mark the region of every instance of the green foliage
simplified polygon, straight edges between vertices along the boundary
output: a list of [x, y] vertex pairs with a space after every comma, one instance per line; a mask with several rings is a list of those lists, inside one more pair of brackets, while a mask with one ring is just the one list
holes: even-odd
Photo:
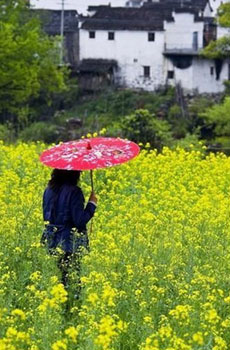
[[180, 106], [177, 104], [175, 104], [171, 106], [168, 112], [167, 119], [171, 126], [172, 126], [172, 130], [174, 138], [179, 139], [185, 137], [188, 127], [188, 121], [182, 114]]
[[0, 140], [2, 140], [6, 143], [7, 143], [11, 141], [13, 141], [13, 136], [14, 138], [13, 132], [7, 125], [1, 124], [0, 125]]
[[172, 140], [172, 135], [168, 121], [158, 119], [152, 114], [147, 110], [141, 109], [134, 112], [134, 113], [126, 117], [122, 122], [121, 129], [125, 137], [138, 143], [145, 143], [149, 142], [153, 148], [161, 149], [162, 145], [169, 145]]
[[209, 128], [211, 132], [210, 137], [211, 135], [211, 139], [209, 142], [210, 145], [217, 145], [219, 148], [219, 150], [224, 149], [229, 142], [230, 132], [230, 97], [226, 97], [224, 101], [220, 104], [214, 105], [206, 110], [205, 112], [200, 114], [200, 118], [205, 122], [206, 128]]
[[30, 141], [41, 141], [41, 140], [47, 143], [51, 143], [56, 141], [58, 136], [57, 131], [55, 125], [49, 124], [45, 122], [37, 122], [32, 124], [24, 129], [19, 133], [19, 139], [23, 141], [29, 142]]
[[230, 80], [228, 80], [224, 82], [225, 88], [225, 94], [226, 96], [230, 95]]
[[[224, 150], [226, 154], [227, 152], [228, 156], [230, 152], [229, 153], [230, 147], [230, 140], [229, 136], [220, 136], [213, 139], [213, 143], [216, 149], [217, 147], [217, 150], [219, 146], [219, 151], [220, 151]], [[211, 144], [210, 149], [212, 149], [212, 145]], [[225, 150], [226, 149], [228, 150]]]
[[120, 126], [125, 116], [133, 113], [134, 110], [141, 109], [148, 109], [150, 113], [154, 113], [161, 118], [166, 117], [168, 108], [174, 103], [175, 96], [174, 95], [174, 89], [170, 88], [170, 89], [163, 91], [151, 93], [150, 92], [126, 90], [110, 91], [104, 91], [103, 93], [96, 95], [88, 95], [80, 96], [76, 102], [74, 107], [66, 112], [63, 116], [63, 121], [70, 118], [80, 118], [83, 124], [82, 133], [93, 132], [98, 131], [105, 127], [110, 135], [121, 135], [121, 131]]
[[171, 104], [174, 97], [174, 89], [170, 88], [168, 90], [164, 90], [157, 93], [152, 93], [141, 91], [143, 92], [135, 92], [131, 90], [122, 90], [115, 93], [114, 92], [107, 94], [106, 99], [102, 105], [103, 107], [96, 112], [105, 112], [112, 115], [117, 116], [124, 116], [131, 113], [137, 109], [148, 109], [152, 113], [156, 113], [160, 109], [162, 104], [167, 104], [165, 105]]
[[220, 25], [224, 27], [230, 27], [230, 3], [225, 3], [220, 6], [218, 10], [218, 20]]
[[56, 119], [53, 117], [59, 112], [64, 112], [60, 114], [62, 114], [67, 110], [71, 109], [75, 105], [77, 104], [78, 99], [79, 95], [79, 91], [77, 82], [76, 78], [67, 78], [66, 81], [66, 89], [60, 92], [52, 94], [52, 99], [51, 103], [47, 103], [46, 96], [45, 92], [41, 93], [38, 98], [32, 98], [30, 101], [30, 105], [34, 107], [30, 112], [30, 122], [43, 121], [48, 120], [50, 123], [51, 119], [53, 123], [56, 124]]
[[225, 59], [230, 57], [230, 38], [229, 36], [225, 36], [215, 41], [211, 41], [209, 45], [203, 49], [201, 55], [204, 57], [211, 59]]
[[42, 94], [46, 99], [46, 103], [51, 103], [52, 95], [57, 92], [65, 89], [64, 74], [64, 70], [57, 68], [57, 43], [54, 39], [50, 39], [41, 31], [39, 22], [29, 14], [25, 1], [7, 0], [0, 0], [0, 7], [1, 10], [0, 23], [1, 34], [0, 39], [0, 114], [6, 116], [13, 115], [17, 116], [21, 114], [22, 108], [25, 112], [25, 106], [30, 106], [30, 99], [38, 98]]
[[174, 104], [170, 109], [169, 112], [169, 119], [173, 119], [171, 120], [179, 118], [181, 115], [181, 109], [179, 105], [178, 104]]
[[188, 108], [189, 115], [190, 121], [190, 126], [188, 129], [189, 133], [194, 133], [199, 134], [200, 139], [202, 138], [206, 139], [212, 137], [210, 129], [210, 125], [207, 125], [205, 120], [203, 119], [205, 118], [200, 117], [207, 109], [213, 106], [213, 99], [212, 99], [208, 97], [201, 96], [197, 96], [189, 103]]
[[[230, 125], [221, 124], [215, 115], [212, 120], [213, 108], [219, 100], [203, 96], [198, 96], [187, 101], [188, 103], [186, 116], [182, 114], [180, 106], [176, 103], [176, 99], [173, 90], [152, 93], [146, 92], [137, 92], [129, 90], [124, 90], [105, 92], [99, 95], [80, 95], [75, 77], [67, 83], [72, 86], [71, 93], [54, 94], [54, 100], [51, 107], [46, 106], [41, 96], [33, 102], [35, 113], [28, 116], [27, 106], [23, 107], [17, 117], [20, 124], [18, 131], [19, 138], [25, 141], [44, 141], [49, 143], [79, 138], [88, 133], [99, 132], [102, 128], [106, 128], [106, 136], [121, 137], [126, 137], [141, 143], [151, 142], [152, 147], [159, 149], [164, 145], [172, 147], [179, 145], [188, 149], [192, 143], [196, 149], [200, 149], [199, 140], [205, 140], [206, 145], [215, 144], [220, 137], [227, 137]], [[0, 131], [6, 141], [14, 141], [15, 135], [10, 126], [10, 133]], [[228, 117], [229, 104], [223, 108], [219, 114]], [[73, 118], [79, 120], [75, 124], [68, 120]], [[223, 105], [216, 105], [219, 109]]]
[[56, 104], [59, 103], [59, 107], [58, 105], [59, 109], [61, 103], [64, 109], [69, 109], [76, 105], [79, 95], [79, 89], [77, 79], [76, 77], [73, 78], [69, 78], [66, 82], [66, 90], [60, 93], [56, 94], [55, 98], [56, 102]]
[[200, 140], [199, 135], [195, 133], [193, 134], [187, 133], [184, 138], [174, 141], [172, 148], [174, 149], [178, 147], [179, 147], [188, 151], [192, 149], [193, 150], [200, 151], [204, 152], [203, 148], [203, 144]]
[[[230, 36], [228, 35], [227, 35], [215, 41], [211, 41], [208, 46], [203, 49], [201, 53], [201, 56], [211, 59], [225, 59], [230, 57]], [[226, 3], [221, 5], [218, 10], [218, 21], [221, 26], [226, 27], [230, 27], [230, 4]]]
[[205, 111], [205, 110], [213, 105], [213, 100], [207, 97], [201, 96], [197, 96], [199, 97], [195, 97], [189, 105], [188, 108], [190, 116], [190, 117], [194, 118], [200, 114], [201, 113]]
[[214, 107], [209, 108], [203, 113], [201, 115], [205, 120], [208, 125], [214, 125], [214, 131], [217, 136], [226, 135], [230, 135], [230, 97], [226, 97], [223, 103], [216, 105], [212, 106]]

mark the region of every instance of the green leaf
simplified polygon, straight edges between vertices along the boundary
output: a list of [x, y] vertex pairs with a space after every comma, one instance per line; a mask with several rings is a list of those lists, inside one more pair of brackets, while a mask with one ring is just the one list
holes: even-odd
[[27, 4], [24, 0], [0, 0], [0, 96], [0, 115], [20, 115], [22, 108], [29, 105], [32, 99], [37, 98], [41, 95], [46, 96], [47, 104], [52, 98], [52, 94], [65, 90], [65, 79], [66, 73], [65, 69], [60, 69], [57, 64], [58, 60], [57, 39], [50, 39], [47, 35], [42, 32], [38, 19], [33, 17], [33, 12], [29, 11]]

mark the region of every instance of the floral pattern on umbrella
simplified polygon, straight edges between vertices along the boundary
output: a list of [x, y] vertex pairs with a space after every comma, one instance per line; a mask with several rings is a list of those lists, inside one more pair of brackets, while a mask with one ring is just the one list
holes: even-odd
[[139, 147], [136, 143], [118, 138], [114, 138], [98, 137], [99, 138], [85, 139], [63, 143], [53, 147], [43, 152], [40, 158], [41, 162], [48, 166], [55, 168], [69, 170], [91, 170], [100, 168], [111, 167], [128, 161], [138, 155], [139, 151]]

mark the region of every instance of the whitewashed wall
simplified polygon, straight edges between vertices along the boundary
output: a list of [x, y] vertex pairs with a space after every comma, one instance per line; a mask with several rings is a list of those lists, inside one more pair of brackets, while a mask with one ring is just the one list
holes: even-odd
[[192, 49], [193, 45], [193, 32], [198, 32], [198, 48], [203, 48], [203, 26], [204, 26], [203, 22], [194, 22], [194, 15], [189, 13], [174, 13], [173, 18], [174, 16], [174, 22], [165, 22], [164, 26], [165, 28], [165, 39], [166, 49]]
[[230, 35], [230, 28], [219, 27], [218, 25], [217, 30], [217, 37], [218, 39], [224, 36], [229, 35]]
[[221, 3], [221, 0], [210, 0], [210, 4], [212, 8], [213, 12], [213, 16], [215, 16], [217, 12], [217, 10]]
[[[219, 80], [216, 80], [216, 74], [214, 61], [210, 60], [205, 60], [200, 58], [196, 58], [194, 61], [193, 66], [193, 90], [198, 90], [200, 94], [201, 93], [218, 93], [224, 91], [224, 81], [228, 79], [228, 66], [226, 61], [225, 64], [224, 63], [221, 71]], [[210, 72], [212, 66], [213, 68], [214, 66], [214, 73], [212, 76]]]
[[213, 10], [213, 14], [211, 15], [215, 16], [217, 12], [218, 7], [222, 4], [220, 3], [226, 3], [230, 2], [230, 0], [209, 0], [210, 2], [210, 4]]
[[207, 4], [204, 10], [203, 15], [205, 17], [212, 17], [213, 15], [213, 11], [211, 6], [210, 3], [207, 3]]
[[[190, 93], [196, 91], [200, 93], [218, 93], [224, 90], [224, 81], [228, 79], [229, 75], [229, 63], [225, 62], [222, 68], [219, 80], [216, 80], [215, 66], [214, 61], [210, 60], [202, 59], [198, 56], [194, 56], [191, 67], [184, 69], [180, 69], [174, 66], [170, 59], [163, 56], [164, 50], [177, 50], [186, 54], [187, 50], [193, 50], [193, 33], [197, 31], [198, 37], [198, 50], [203, 48], [203, 34], [204, 22], [195, 22], [194, 15], [189, 13], [174, 13], [174, 22], [164, 22], [165, 32], [155, 32], [155, 42], [148, 41], [148, 31], [115, 31], [115, 40], [108, 40], [108, 31], [104, 30], [97, 30], [95, 39], [89, 39], [89, 30], [80, 29], [80, 59], [113, 59], [117, 61], [118, 67], [115, 78], [115, 82], [120, 86], [134, 88], [138, 88], [150, 91], [154, 91], [159, 87], [166, 84], [174, 85], [180, 83], [184, 90]], [[145, 78], [143, 67], [150, 66], [150, 77]], [[229, 30], [222, 28], [218, 28], [218, 37], [224, 35]], [[174, 75], [173, 79], [168, 79], [168, 71], [174, 71]], [[211, 75], [211, 67], [213, 67], [212, 71]]]
[[[164, 48], [164, 32], [155, 32], [155, 42], [148, 41], [148, 31], [115, 31], [115, 41], [108, 40], [108, 31], [100, 30], [96, 31], [96, 38], [90, 40], [88, 30], [80, 29], [80, 59], [94, 58], [95, 59], [115, 59], [118, 63], [118, 69], [116, 77], [116, 80], [119, 85], [126, 86], [133, 88], [141, 88], [152, 91], [164, 83], [164, 76], [163, 57], [162, 53]], [[145, 78], [143, 74], [143, 66], [150, 66], [150, 78]]]
[[[203, 59], [198, 57], [194, 57], [193, 63], [189, 68], [185, 69], [179, 69], [173, 66], [171, 62], [167, 62], [167, 66], [169, 70], [174, 70], [174, 79], [170, 79], [167, 81], [169, 85], [175, 86], [176, 84], [180, 83], [185, 92], [192, 93], [192, 92], [205, 93], [219, 93], [224, 91], [224, 81], [228, 79], [229, 69], [228, 62], [224, 62], [221, 72], [219, 80], [216, 80], [216, 76], [215, 65], [214, 61], [210, 60]], [[213, 67], [213, 74], [211, 74], [211, 67]]]
[[[165, 80], [168, 84], [173, 85], [180, 83], [183, 88], [188, 91], [197, 91], [200, 93], [216, 93], [224, 91], [224, 80], [228, 79], [228, 70], [229, 68], [227, 62], [223, 65], [219, 80], [216, 80], [215, 67], [214, 61], [202, 59], [198, 56], [194, 56], [191, 67], [184, 69], [180, 69], [173, 66], [173, 64], [169, 58], [164, 60], [165, 71], [164, 72]], [[165, 41], [166, 49], [171, 50], [180, 50], [186, 52], [186, 49], [192, 49], [193, 45], [193, 32], [198, 32], [198, 49], [203, 48], [203, 22], [194, 22], [194, 16], [191, 14], [174, 14], [174, 22], [165, 22]], [[174, 79], [168, 79], [167, 74], [169, 70], [174, 71]], [[226, 34], [226, 29], [218, 29], [219, 36]], [[211, 75], [211, 67], [213, 67], [214, 72]]]

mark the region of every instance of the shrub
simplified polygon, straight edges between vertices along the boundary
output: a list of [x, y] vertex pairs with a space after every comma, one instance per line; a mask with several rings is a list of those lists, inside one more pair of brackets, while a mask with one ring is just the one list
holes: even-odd
[[180, 106], [176, 104], [175, 104], [171, 106], [169, 110], [167, 119], [168, 121], [172, 126], [173, 136], [177, 139], [185, 137], [186, 133], [188, 129], [188, 120], [184, 117], [182, 115]]
[[158, 149], [161, 149], [163, 145], [169, 145], [172, 140], [172, 134], [170, 128], [170, 126], [168, 122], [164, 120], [157, 119], [154, 114], [150, 114], [148, 110], [141, 109], [134, 112], [134, 113], [126, 117], [123, 121], [121, 127], [124, 136], [136, 142], [141, 143], [139, 142], [145, 143], [150, 142], [151, 146]]
[[37, 122], [32, 124], [28, 127], [23, 130], [19, 133], [19, 139], [23, 141], [44, 141], [45, 143], [49, 143], [56, 142], [57, 139], [59, 134], [55, 126], [44, 122]]
[[0, 140], [3, 140], [5, 142], [12, 142], [14, 138], [14, 133], [12, 129], [11, 128], [4, 124], [0, 124]]

